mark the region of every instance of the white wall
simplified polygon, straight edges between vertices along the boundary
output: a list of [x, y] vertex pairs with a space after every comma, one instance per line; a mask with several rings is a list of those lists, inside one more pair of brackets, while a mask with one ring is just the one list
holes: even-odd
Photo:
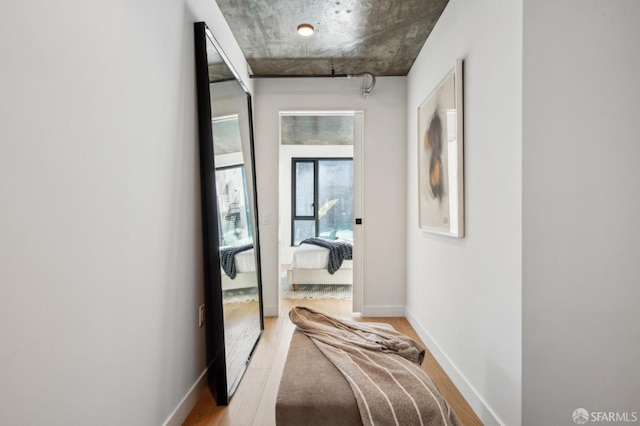
[[[515, 425], [520, 423], [521, 365], [521, 69], [522, 2], [507, 0], [451, 0], [412, 68], [408, 78], [407, 217], [407, 317], [485, 424], [501, 423]], [[454, 64], [457, 58], [464, 58], [464, 128], [465, 238], [457, 239], [423, 232], [418, 229], [417, 182], [417, 108]]]
[[[95, 425], [151, 425], [164, 423], [200, 376], [205, 367], [204, 330], [197, 327], [197, 308], [203, 301], [200, 205], [193, 35], [193, 21], [206, 20], [242, 74], [247, 75], [242, 55], [214, 1], [186, 0], [85, 2], [70, 0], [4, 1], [0, 4], [0, 117], [0, 281], [2, 289], [0, 300], [0, 382], [0, 424]], [[183, 411], [170, 418], [178, 423]]]
[[277, 315], [279, 267], [278, 262], [279, 173], [277, 165], [279, 158], [279, 111], [326, 111], [345, 110], [364, 111], [364, 213], [363, 218], [364, 246], [364, 288], [363, 313], [370, 315], [392, 315], [402, 313], [405, 302], [405, 227], [406, 193], [404, 173], [406, 162], [403, 148], [406, 137], [406, 78], [379, 78], [372, 94], [364, 101], [361, 95], [361, 81], [344, 79], [259, 79], [255, 81], [256, 92], [254, 108], [255, 112], [256, 167], [260, 229], [264, 303], [266, 315]]
[[524, 2], [524, 36], [523, 215], [523, 425], [572, 424], [572, 412], [579, 407], [593, 411], [636, 412], [640, 419], [640, 309], [640, 264], [638, 255], [640, 243], [640, 174], [639, 159], [640, 59], [638, 46], [640, 3], [634, 0], [603, 2], [595, 0], [529, 0]]

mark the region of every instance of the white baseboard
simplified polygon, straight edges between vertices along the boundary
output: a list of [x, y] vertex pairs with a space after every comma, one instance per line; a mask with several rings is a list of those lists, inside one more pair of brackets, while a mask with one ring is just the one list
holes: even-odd
[[406, 308], [405, 315], [409, 322], [420, 337], [454, 384], [474, 411], [486, 426], [500, 425], [504, 424], [483, 398], [449, 358], [434, 339], [409, 308]]
[[401, 317], [405, 315], [405, 306], [363, 306], [361, 314], [362, 316], [371, 317]]
[[264, 317], [277, 317], [279, 313], [278, 309], [278, 305], [263, 305], [263, 313]]
[[206, 376], [207, 370], [206, 368], [178, 405], [163, 424], [163, 426], [180, 426], [189, 414], [195, 405], [206, 387]]

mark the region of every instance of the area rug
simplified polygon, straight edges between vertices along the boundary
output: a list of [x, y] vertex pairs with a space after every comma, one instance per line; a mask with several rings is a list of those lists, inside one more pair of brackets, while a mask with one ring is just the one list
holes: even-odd
[[335, 299], [348, 300], [352, 299], [352, 285], [328, 284], [298, 284], [298, 291], [294, 291], [291, 285], [289, 285], [285, 276], [281, 280], [280, 297], [284, 299]]
[[245, 288], [229, 290], [223, 290], [223, 304], [232, 303], [245, 303], [258, 300], [258, 287], [252, 287], [248, 288]]

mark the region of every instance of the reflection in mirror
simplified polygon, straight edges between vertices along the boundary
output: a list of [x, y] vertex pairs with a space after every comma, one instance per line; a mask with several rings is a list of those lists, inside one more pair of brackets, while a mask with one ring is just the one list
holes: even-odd
[[245, 370], [263, 328], [260, 282], [259, 248], [253, 152], [250, 96], [203, 22], [195, 23], [197, 61], [201, 164], [203, 224], [203, 236], [205, 256], [205, 300], [207, 316], [207, 359], [210, 386], [218, 404], [227, 404]]
[[214, 118], [212, 122], [214, 141], [214, 151], [216, 170], [215, 176], [218, 201], [218, 208], [220, 244], [221, 247], [243, 244], [253, 244], [252, 232], [246, 180], [246, 176], [237, 115], [227, 117]]
[[[240, 378], [261, 331], [260, 320], [260, 309], [258, 305], [258, 281], [256, 271], [256, 262], [251, 221], [251, 213], [246, 176], [247, 167], [244, 160], [243, 147], [238, 114], [227, 116], [214, 117], [212, 121], [216, 191], [218, 211], [218, 229], [221, 264], [226, 367], [227, 373], [227, 392], [231, 394]], [[226, 100], [233, 104], [233, 98], [242, 99], [246, 96], [243, 92], [234, 97], [225, 96], [235, 91], [239, 86], [235, 81], [211, 84], [213, 114], [218, 110], [231, 107], [223, 105]], [[234, 87], [220, 87], [220, 85], [233, 85]]]

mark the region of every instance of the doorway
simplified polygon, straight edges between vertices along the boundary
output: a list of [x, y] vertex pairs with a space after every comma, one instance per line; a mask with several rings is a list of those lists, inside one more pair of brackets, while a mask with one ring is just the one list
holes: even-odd
[[[280, 280], [279, 301], [284, 298], [349, 298], [354, 312], [360, 312], [363, 298], [362, 271], [363, 247], [362, 240], [362, 145], [363, 113], [359, 111], [280, 111], [279, 195], [279, 238]], [[332, 271], [326, 264], [330, 249], [333, 257], [333, 247], [320, 248], [312, 243], [324, 246], [326, 241], [340, 245], [349, 245], [352, 256], [341, 261], [340, 268]], [[307, 241], [319, 237], [322, 241]], [[307, 294], [295, 293], [301, 289]]]

